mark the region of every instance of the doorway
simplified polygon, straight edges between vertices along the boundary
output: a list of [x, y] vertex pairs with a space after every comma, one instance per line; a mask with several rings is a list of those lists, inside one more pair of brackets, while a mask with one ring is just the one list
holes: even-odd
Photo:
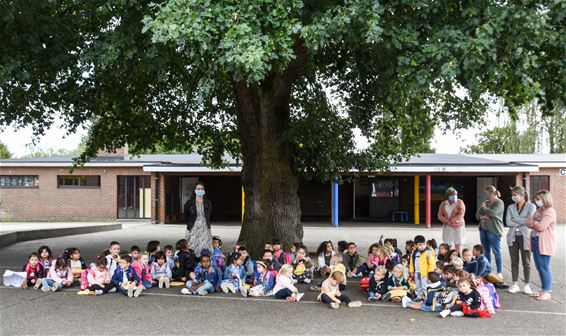
[[117, 212], [117, 219], [130, 219], [151, 218], [151, 195], [150, 176], [118, 176], [118, 189]]

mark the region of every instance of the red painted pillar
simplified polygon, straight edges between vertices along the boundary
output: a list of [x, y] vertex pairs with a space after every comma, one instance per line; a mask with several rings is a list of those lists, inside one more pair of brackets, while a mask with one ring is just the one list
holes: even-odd
[[431, 176], [427, 174], [426, 179], [426, 209], [425, 214], [426, 216], [425, 221], [427, 228], [431, 228]]

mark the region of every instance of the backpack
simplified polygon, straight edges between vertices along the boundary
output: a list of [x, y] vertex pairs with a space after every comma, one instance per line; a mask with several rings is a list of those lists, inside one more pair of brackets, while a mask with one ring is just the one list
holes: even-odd
[[486, 283], [482, 286], [485, 288], [486, 288], [492, 302], [494, 309], [498, 309], [501, 307], [500, 300], [499, 296], [493, 284], [491, 283]]
[[450, 308], [453, 304], [454, 305], [458, 297], [458, 292], [454, 290], [447, 289], [443, 289], [443, 290], [438, 292], [435, 296], [436, 303], [446, 308]]
[[87, 276], [93, 271], [89, 268], [87, 268], [81, 273], [80, 280], [80, 290], [86, 290], [89, 286], [88, 280]]
[[363, 277], [360, 281], [359, 286], [361, 291], [367, 292], [369, 287], [370, 279], [369, 277]]

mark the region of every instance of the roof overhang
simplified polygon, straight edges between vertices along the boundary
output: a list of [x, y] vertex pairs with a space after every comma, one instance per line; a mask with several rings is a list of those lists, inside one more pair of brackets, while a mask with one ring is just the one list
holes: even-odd
[[533, 165], [523, 165], [519, 166], [507, 165], [498, 166], [472, 165], [458, 165], [454, 166], [442, 165], [415, 165], [413, 166], [399, 166], [390, 168], [390, 172], [405, 173], [479, 173], [507, 173], [538, 172], [540, 167]]
[[[39, 162], [41, 163], [33, 162], [0, 162], [0, 167], [19, 167], [17, 168], [26, 167], [33, 167], [37, 168], [44, 167], [60, 167], [65, 168], [70, 167], [74, 164], [67, 162]], [[83, 166], [79, 166], [78, 168], [85, 167], [87, 168], [90, 167], [141, 167], [145, 166], [143, 162], [130, 162], [126, 163], [122, 162], [118, 163], [87, 163]]]

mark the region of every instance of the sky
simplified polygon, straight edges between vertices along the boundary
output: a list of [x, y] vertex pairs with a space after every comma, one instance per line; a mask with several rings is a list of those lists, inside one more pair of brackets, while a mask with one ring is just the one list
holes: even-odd
[[[54, 127], [47, 131], [45, 136], [41, 138], [39, 142], [34, 147], [31, 143], [32, 135], [32, 128], [28, 127], [20, 130], [16, 130], [12, 127], [7, 127], [0, 131], [0, 141], [7, 145], [9, 150], [16, 158], [30, 154], [37, 149], [41, 150], [54, 149], [74, 149], [78, 147], [82, 135], [87, 132], [81, 129], [77, 134], [65, 135], [65, 131], [58, 122]], [[461, 148], [477, 143], [476, 136], [482, 131], [478, 128], [462, 130], [456, 134], [452, 131], [445, 134], [439, 129], [435, 129], [435, 135], [432, 142], [432, 147], [436, 149], [436, 153], [453, 154], [458, 154]]]

